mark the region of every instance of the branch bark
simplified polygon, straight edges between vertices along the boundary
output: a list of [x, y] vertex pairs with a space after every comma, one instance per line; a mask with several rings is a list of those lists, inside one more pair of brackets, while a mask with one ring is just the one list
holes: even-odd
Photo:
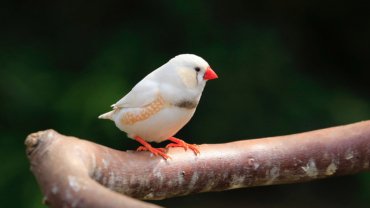
[[29, 135], [26, 140], [27, 154], [31, 164], [31, 170], [36, 177], [45, 197], [44, 202], [52, 207], [158, 207], [137, 199], [146, 199], [155, 200], [201, 192], [216, 191], [246, 187], [303, 182], [313, 180], [340, 175], [354, 174], [363, 171], [369, 171], [370, 153], [370, 120], [358, 123], [291, 135], [259, 139], [238, 141], [224, 144], [206, 144], [200, 145], [201, 154], [196, 156], [190, 151], [185, 151], [181, 148], [171, 148], [168, 153], [173, 159], [166, 161], [159, 157], [153, 157], [149, 152], [118, 151], [84, 140], [62, 135], [53, 130], [40, 131]]

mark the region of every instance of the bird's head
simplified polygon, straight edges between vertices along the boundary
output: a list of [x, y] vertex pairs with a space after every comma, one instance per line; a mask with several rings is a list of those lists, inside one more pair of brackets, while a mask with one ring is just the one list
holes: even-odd
[[206, 61], [202, 58], [198, 56], [191, 54], [181, 54], [171, 59], [169, 62], [171, 64], [172, 68], [180, 78], [183, 83], [189, 88], [204, 88], [206, 81], [218, 78], [218, 75], [214, 72]]

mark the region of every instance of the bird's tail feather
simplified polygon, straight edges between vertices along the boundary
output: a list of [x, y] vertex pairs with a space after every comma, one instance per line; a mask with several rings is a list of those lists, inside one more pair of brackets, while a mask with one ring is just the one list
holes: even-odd
[[100, 119], [108, 119], [113, 120], [112, 115], [113, 117], [114, 110], [111, 111], [103, 114], [98, 117]]

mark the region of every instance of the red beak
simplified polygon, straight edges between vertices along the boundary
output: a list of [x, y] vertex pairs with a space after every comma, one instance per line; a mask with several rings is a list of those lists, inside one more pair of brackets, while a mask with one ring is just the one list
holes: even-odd
[[210, 80], [218, 78], [218, 75], [211, 69], [212, 68], [208, 66], [205, 73], [203, 77], [204, 80]]

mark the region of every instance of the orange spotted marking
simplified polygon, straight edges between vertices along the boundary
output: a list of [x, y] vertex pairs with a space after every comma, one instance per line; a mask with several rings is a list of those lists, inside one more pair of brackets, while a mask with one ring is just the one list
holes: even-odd
[[125, 125], [132, 125], [136, 123], [137, 122], [142, 121], [147, 119], [153, 115], [161, 110], [165, 105], [166, 104], [165, 101], [162, 96], [158, 95], [156, 99], [151, 103], [140, 110], [140, 112], [134, 113], [129, 112], [125, 113], [121, 119], [121, 123]]

